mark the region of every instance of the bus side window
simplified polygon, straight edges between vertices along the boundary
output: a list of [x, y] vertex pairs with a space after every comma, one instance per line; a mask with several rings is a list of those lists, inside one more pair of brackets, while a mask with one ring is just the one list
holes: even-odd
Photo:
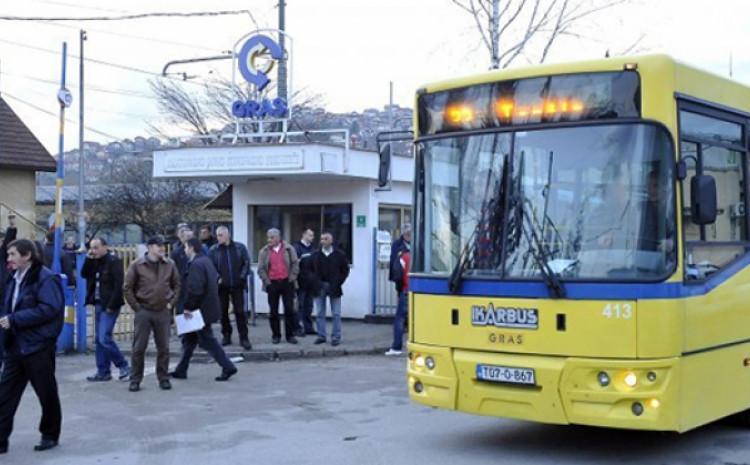
[[[689, 161], [687, 179], [682, 183], [683, 193], [683, 229], [685, 244], [686, 279], [702, 279], [726, 266], [748, 251], [747, 222], [745, 211], [746, 184], [744, 180], [747, 160], [747, 154], [743, 143], [744, 125], [687, 111], [680, 111], [681, 131], [681, 154], [683, 158], [691, 156], [696, 158]], [[713, 176], [717, 186], [717, 215], [716, 222], [710, 225], [700, 226], [693, 223], [690, 217], [690, 178], [697, 173]]]

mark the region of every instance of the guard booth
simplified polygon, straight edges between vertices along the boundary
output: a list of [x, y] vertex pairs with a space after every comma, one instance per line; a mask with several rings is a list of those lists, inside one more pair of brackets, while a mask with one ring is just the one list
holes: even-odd
[[[310, 227], [315, 233], [316, 244], [323, 230], [333, 233], [336, 245], [345, 252], [350, 264], [350, 275], [343, 288], [342, 315], [349, 318], [363, 318], [374, 313], [391, 314], [395, 311], [396, 295], [393, 285], [387, 280], [388, 264], [378, 259], [380, 248], [373, 246], [387, 237], [398, 238], [402, 226], [411, 215], [412, 187], [414, 164], [411, 154], [393, 156], [391, 185], [389, 190], [378, 190], [377, 179], [379, 158], [375, 151], [352, 149], [345, 145], [330, 145], [319, 143], [286, 143], [282, 144], [215, 145], [173, 148], [154, 152], [154, 178], [211, 181], [231, 184], [232, 233], [234, 239], [247, 244], [253, 264], [256, 311], [261, 314], [268, 312], [267, 297], [257, 276], [257, 259], [259, 250], [266, 244], [266, 231], [273, 227], [280, 229], [284, 240], [290, 242], [298, 241], [303, 231]], [[390, 243], [384, 240], [382, 245], [390, 254]]]

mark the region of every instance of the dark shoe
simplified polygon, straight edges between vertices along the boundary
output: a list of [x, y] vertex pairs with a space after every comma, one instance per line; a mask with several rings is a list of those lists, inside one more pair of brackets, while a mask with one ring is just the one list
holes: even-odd
[[305, 333], [307, 335], [317, 335], [317, 332], [313, 330], [306, 330]]
[[298, 337], [305, 337], [305, 331], [303, 329], [299, 329], [295, 332], [295, 336]]
[[163, 380], [159, 382], [159, 387], [163, 390], [168, 390], [172, 389], [172, 386], [169, 380]]
[[280, 337], [273, 337], [272, 339], [272, 343], [275, 344], [279, 344], [280, 342]]
[[130, 368], [128, 366], [124, 366], [126, 367], [120, 368], [118, 377], [120, 381], [124, 381], [130, 378], [131, 372]]
[[291, 336], [286, 339], [289, 344], [298, 344], [298, 340], [293, 336]]
[[231, 345], [231, 336], [223, 336], [222, 341], [222, 346], [226, 346]]
[[173, 371], [169, 373], [170, 377], [174, 379], [187, 379], [187, 374], [174, 371]]
[[9, 446], [8, 441], [2, 441], [4, 442], [0, 442], [0, 454], [4, 454], [8, 452], [8, 448]]
[[59, 441], [47, 438], [42, 438], [39, 444], [34, 446], [34, 451], [43, 451], [51, 449], [57, 446]]
[[335, 347], [336, 346], [340, 345], [340, 340], [332, 340], [331, 343], [331, 345]]
[[98, 373], [92, 376], [88, 376], [86, 379], [90, 382], [103, 382], [110, 381], [112, 380], [112, 376], [110, 374], [106, 375], [102, 375]]
[[244, 350], [252, 350], [252, 344], [246, 339], [245, 339], [241, 341], [241, 346], [242, 346]]
[[319, 336], [314, 342], [314, 344], [319, 345], [319, 344], [323, 344], [326, 342], [326, 338], [325, 337], [321, 337]]
[[233, 368], [232, 370], [226, 371], [228, 370], [223, 370], [220, 376], [216, 377], [214, 381], [225, 381], [229, 380], [229, 378], [238, 372], [237, 368]]
[[135, 381], [131, 381], [129, 387], [129, 391], [132, 392], [138, 392], [140, 389], [140, 383]]

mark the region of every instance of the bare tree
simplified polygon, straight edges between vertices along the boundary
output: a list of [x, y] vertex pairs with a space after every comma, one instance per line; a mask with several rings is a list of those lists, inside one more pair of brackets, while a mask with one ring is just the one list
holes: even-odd
[[[542, 63], [546, 61], [553, 46], [562, 37], [567, 36], [579, 38], [585, 38], [577, 29], [584, 20], [590, 20], [604, 12], [631, 2], [629, 0], [450, 0], [456, 5], [472, 16], [483, 45], [489, 53], [492, 68], [506, 68], [515, 62], [521, 56], [532, 62]], [[643, 38], [642, 36], [627, 49], [628, 53], [634, 50]]]
[[[273, 94], [275, 87], [271, 83], [259, 97], [250, 86], [245, 84], [235, 84], [227, 79], [218, 79], [205, 83], [198, 90], [191, 92], [178, 81], [155, 79], [149, 82], [157, 100], [157, 104], [161, 112], [169, 123], [198, 136], [204, 136], [222, 132], [227, 126], [235, 124], [235, 118], [232, 114], [232, 106], [233, 102], [262, 98]], [[319, 94], [311, 94], [304, 89], [294, 92], [290, 100], [298, 108], [320, 104], [321, 98]], [[240, 121], [240, 132], [251, 132], [257, 129], [257, 121], [245, 119]], [[151, 131], [163, 137], [166, 131], [158, 126], [151, 123]], [[211, 143], [206, 138], [203, 143]]]
[[168, 180], [153, 180], [150, 161], [139, 160], [135, 162], [122, 164], [115, 169], [114, 182], [103, 187], [95, 205], [91, 209], [92, 221], [101, 224], [123, 227], [128, 224], [139, 225], [145, 235], [165, 234], [178, 222], [191, 222], [201, 220], [201, 207], [206, 201], [205, 184], [190, 181]]

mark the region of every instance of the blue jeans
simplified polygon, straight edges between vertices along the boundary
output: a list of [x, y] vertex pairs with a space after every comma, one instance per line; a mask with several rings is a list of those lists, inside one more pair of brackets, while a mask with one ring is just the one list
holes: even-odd
[[96, 355], [97, 373], [102, 376], [111, 375], [111, 363], [121, 369], [129, 366], [125, 358], [124, 358], [112, 336], [112, 333], [120, 311], [110, 312], [97, 304], [95, 312], [95, 329]]
[[297, 294], [297, 303], [298, 305], [297, 314], [299, 321], [299, 328], [308, 333], [310, 333], [314, 331], [312, 318], [313, 300], [312, 292], [306, 289], [298, 289]]
[[326, 298], [330, 299], [330, 304], [333, 321], [332, 340], [337, 341], [341, 340], [341, 297], [334, 297], [330, 295], [330, 285], [326, 282], [322, 282], [320, 291], [318, 295], [315, 299], [315, 304], [317, 312], [317, 327], [318, 337], [326, 338]]
[[398, 299], [397, 308], [393, 324], [393, 342], [391, 348], [394, 350], [402, 351], [403, 345], [404, 325], [408, 310], [408, 291], [399, 292]]

